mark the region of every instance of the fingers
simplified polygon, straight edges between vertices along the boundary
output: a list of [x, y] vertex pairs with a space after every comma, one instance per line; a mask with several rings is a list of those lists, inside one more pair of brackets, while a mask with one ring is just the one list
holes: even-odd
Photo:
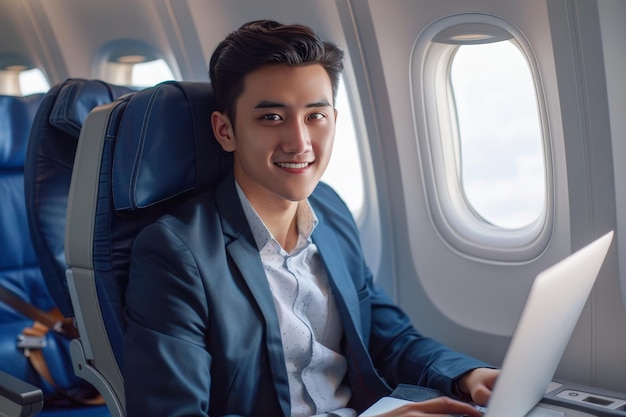
[[480, 417], [482, 414], [469, 404], [454, 400], [448, 397], [440, 397], [430, 400], [403, 405], [391, 411], [381, 414], [376, 417], [448, 417], [451, 415], [466, 415], [470, 417]]
[[[420, 410], [428, 414], [455, 415], [467, 415], [471, 417], [480, 417], [482, 414], [471, 405], [467, 403], [455, 400], [448, 397], [439, 397], [434, 399], [418, 403], [421, 407]], [[414, 404], [410, 404], [412, 407]]]
[[472, 401], [480, 405], [486, 405], [488, 402], [491, 395], [492, 391], [491, 389], [485, 386], [481, 386], [477, 388], [476, 388], [472, 394]]
[[486, 368], [478, 368], [471, 371], [462, 377], [459, 382], [462, 391], [469, 393], [473, 402], [482, 405], [487, 404], [496, 381], [499, 374], [499, 370]]

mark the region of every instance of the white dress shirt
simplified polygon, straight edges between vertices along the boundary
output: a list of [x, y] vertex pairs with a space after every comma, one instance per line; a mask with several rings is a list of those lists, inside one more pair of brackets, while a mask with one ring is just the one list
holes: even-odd
[[280, 327], [289, 385], [292, 417], [325, 416], [351, 417], [356, 416], [355, 410], [345, 408], [351, 396], [349, 387], [342, 384], [347, 370], [346, 358], [340, 353], [340, 345], [343, 333], [343, 327], [327, 276], [316, 246], [311, 240], [311, 235], [318, 221], [308, 201], [299, 202], [296, 215], [298, 238], [296, 245], [290, 253], [286, 252], [272, 235], [237, 184], [239, 196], [246, 216], [256, 242], [272, 293]]

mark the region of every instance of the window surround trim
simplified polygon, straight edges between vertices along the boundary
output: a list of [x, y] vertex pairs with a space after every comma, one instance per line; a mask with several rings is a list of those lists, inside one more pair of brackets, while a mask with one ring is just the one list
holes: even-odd
[[[527, 262], [539, 256], [546, 248], [551, 238], [554, 221], [554, 201], [552, 157], [545, 101], [540, 75], [533, 51], [528, 41], [518, 28], [508, 21], [494, 15], [480, 14], [460, 14], [446, 17], [431, 23], [417, 38], [411, 55], [410, 74], [415, 133], [418, 145], [428, 211], [435, 230], [446, 244], [462, 256], [489, 262]], [[460, 43], [442, 43], [434, 41], [452, 33], [470, 33], [492, 27], [497, 40], [508, 39], [516, 44], [528, 62], [535, 85], [543, 144], [546, 184], [545, 206], [542, 215], [528, 226], [517, 229], [506, 229], [493, 226], [478, 217], [466, 200], [457, 178], [456, 168], [459, 156], [457, 123], [441, 123], [440, 119], [456, 120], [453, 100], [448, 77], [452, 55]], [[441, 140], [447, 136], [454, 140]]]

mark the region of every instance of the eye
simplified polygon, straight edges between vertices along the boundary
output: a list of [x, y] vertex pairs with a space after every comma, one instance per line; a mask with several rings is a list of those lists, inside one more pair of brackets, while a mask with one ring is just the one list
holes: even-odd
[[273, 121], [278, 121], [282, 120], [282, 117], [280, 115], [276, 114], [266, 114], [261, 117], [262, 120]]
[[326, 118], [326, 115], [323, 113], [314, 113], [308, 116], [309, 119], [317, 120], [321, 119]]

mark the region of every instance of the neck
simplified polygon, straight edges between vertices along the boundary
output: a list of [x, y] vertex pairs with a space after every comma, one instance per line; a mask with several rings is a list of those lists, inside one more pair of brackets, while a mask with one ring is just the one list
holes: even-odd
[[296, 216], [298, 204], [297, 202], [291, 202], [288, 206], [279, 208], [272, 206], [267, 206], [263, 204], [256, 204], [250, 201], [259, 216], [282, 248], [289, 252], [294, 248], [297, 242], [298, 233]]
[[298, 202], [281, 199], [270, 198], [266, 195], [260, 195], [251, 190], [247, 190], [242, 187], [247, 199], [265, 225], [283, 249], [289, 252], [295, 247], [298, 235], [297, 222], [297, 216]]

